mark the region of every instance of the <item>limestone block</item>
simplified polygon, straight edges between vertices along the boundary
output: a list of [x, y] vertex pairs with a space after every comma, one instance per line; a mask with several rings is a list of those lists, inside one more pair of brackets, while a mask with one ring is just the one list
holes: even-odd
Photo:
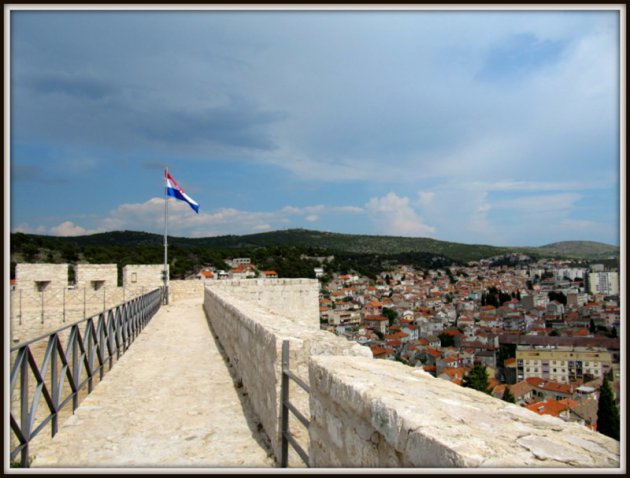
[[42, 284], [47, 283], [44, 287], [49, 288], [68, 287], [68, 264], [28, 263], [18, 263], [15, 268], [16, 288], [27, 290], [38, 290], [38, 283]]
[[[373, 440], [378, 452], [379, 466], [450, 467], [591, 467], [613, 468], [619, 467], [619, 442], [592, 431], [575, 423], [567, 423], [557, 418], [542, 416], [470, 389], [466, 389], [442, 380], [421, 374], [402, 364], [358, 357], [326, 356], [315, 356], [311, 359], [309, 372], [312, 386], [311, 404], [335, 402], [339, 407], [327, 406], [326, 411], [337, 415], [338, 420], [352, 426], [345, 428], [345, 443], [359, 450], [358, 444], [368, 436], [369, 431], [355, 426], [367, 417], [377, 439]], [[334, 437], [318, 436], [317, 453], [313, 460], [314, 467], [330, 461], [325, 444]], [[348, 437], [350, 432], [356, 433], [356, 440]]]
[[93, 289], [102, 287], [115, 288], [118, 286], [118, 271], [117, 264], [77, 264], [74, 266], [75, 272], [75, 286], [80, 289], [85, 287]]

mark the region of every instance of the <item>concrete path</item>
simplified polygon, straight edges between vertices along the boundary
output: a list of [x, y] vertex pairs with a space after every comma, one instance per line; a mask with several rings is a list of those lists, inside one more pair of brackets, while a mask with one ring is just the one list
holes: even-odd
[[208, 326], [200, 300], [194, 300], [162, 307], [125, 354], [60, 429], [55, 437], [31, 452], [36, 456], [31, 467], [143, 467], [213, 468], [234, 467], [273, 467], [274, 463], [241, 394], [235, 386]]

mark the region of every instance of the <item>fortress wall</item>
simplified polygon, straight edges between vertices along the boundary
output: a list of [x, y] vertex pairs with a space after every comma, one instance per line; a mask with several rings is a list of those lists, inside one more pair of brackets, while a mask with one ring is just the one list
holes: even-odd
[[162, 272], [164, 268], [164, 264], [146, 264], [144, 265], [127, 265], [123, 267], [123, 286], [131, 287], [132, 286], [159, 287], [163, 286]]
[[233, 297], [258, 304], [263, 307], [292, 318], [292, 320], [297, 321], [313, 330], [319, 330], [319, 282], [315, 279], [243, 279], [241, 280], [217, 281], [211, 286], [216, 290], [224, 290]]
[[47, 288], [68, 287], [68, 264], [31, 263], [18, 263], [15, 268], [16, 288], [19, 289], [37, 291], [37, 282], [48, 282]]
[[[259, 283], [257, 294], [243, 294], [239, 289], [243, 281], [219, 281], [205, 286], [204, 308], [209, 321], [233, 369], [237, 380], [246, 392], [259, 421], [270, 440], [277, 460], [280, 456], [280, 422], [281, 410], [280, 399], [282, 340], [290, 340], [290, 369], [307, 383], [309, 379], [308, 368], [311, 356], [321, 354], [352, 355], [371, 357], [371, 351], [367, 348], [320, 330], [314, 330], [300, 321], [274, 310], [264, 308], [259, 304], [265, 301], [263, 296], [267, 289], [275, 297], [279, 296], [278, 284]], [[292, 382], [290, 389], [290, 399], [306, 417], [310, 416], [308, 395]], [[292, 433], [304, 448], [308, 451], [308, 431], [294, 418], [290, 420]], [[291, 302], [290, 290], [296, 293], [298, 303], [302, 298], [301, 280], [297, 280], [284, 291], [285, 300]], [[299, 457], [289, 461], [291, 466], [299, 466]], [[254, 300], [242, 300], [255, 296]]]
[[10, 291], [10, 329], [11, 341], [14, 345], [52, 332], [60, 328], [88, 317], [93, 316], [146, 293], [154, 288], [148, 287], [112, 287], [105, 286], [96, 291], [90, 288], [71, 288], [61, 287], [49, 288], [42, 292], [18, 289]]
[[169, 303], [175, 303], [182, 300], [198, 300], [200, 304], [203, 302], [204, 294], [204, 281], [198, 280], [169, 280]]
[[75, 288], [93, 288], [93, 281], [103, 282], [102, 287], [107, 287], [114, 288], [118, 286], [118, 271], [117, 264], [77, 264], [75, 267]]
[[570, 423], [551, 416], [542, 416], [521, 407], [431, 376], [427, 373], [396, 362], [355, 357], [316, 356], [310, 362], [311, 403], [310, 458], [312, 467], [443, 467], [534, 468], [546, 467], [607, 468], [620, 467], [620, 443], [576, 423]]

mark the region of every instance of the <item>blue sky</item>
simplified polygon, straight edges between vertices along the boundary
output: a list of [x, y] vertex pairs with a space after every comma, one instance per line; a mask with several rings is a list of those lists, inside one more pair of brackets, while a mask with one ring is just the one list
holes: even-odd
[[163, 166], [202, 207], [198, 216], [185, 203], [170, 199], [169, 235], [194, 237], [255, 233], [296, 227], [346, 233], [425, 237], [465, 243], [535, 246], [563, 240], [590, 240], [619, 244], [620, 171], [619, 152], [619, 12], [613, 11], [161, 11], [11, 11], [10, 76], [10, 230], [55, 235], [73, 235], [124, 229], [163, 233]]

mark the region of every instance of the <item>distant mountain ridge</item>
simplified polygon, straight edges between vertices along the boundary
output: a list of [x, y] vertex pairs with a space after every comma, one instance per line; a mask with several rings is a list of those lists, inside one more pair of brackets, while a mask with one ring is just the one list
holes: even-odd
[[[231, 235], [201, 238], [169, 237], [169, 246], [230, 249], [282, 246], [311, 247], [346, 252], [366, 254], [394, 254], [410, 252], [424, 252], [443, 256], [459, 262], [478, 260], [509, 253], [521, 253], [538, 257], [555, 257], [593, 260], [619, 258], [619, 247], [592, 241], [562, 241], [538, 247], [501, 247], [486, 245], [457, 243], [426, 238], [345, 234], [302, 229], [289, 229], [241, 236]], [[105, 245], [128, 246], [149, 245], [154, 246], [163, 244], [163, 235], [136, 231], [114, 231], [83, 236], [60, 237], [25, 235], [60, 244], [75, 244], [81, 246], [98, 246]]]

